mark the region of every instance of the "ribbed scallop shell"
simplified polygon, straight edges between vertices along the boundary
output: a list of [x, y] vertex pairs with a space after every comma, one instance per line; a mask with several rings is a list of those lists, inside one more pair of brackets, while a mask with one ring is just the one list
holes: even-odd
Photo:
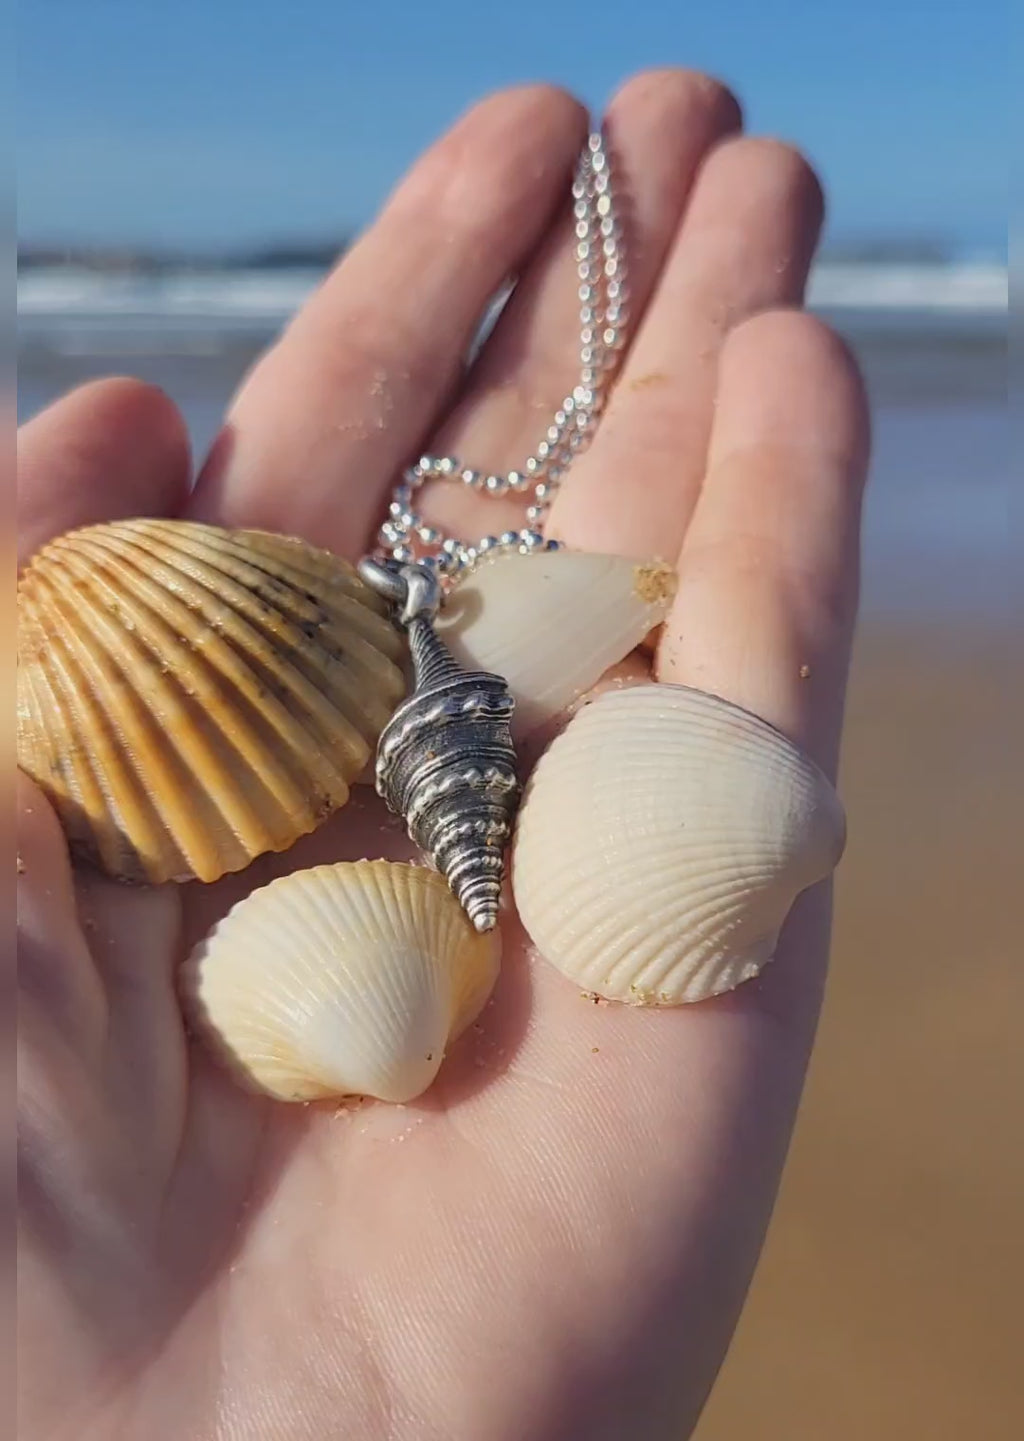
[[605, 694], [578, 713], [541, 759], [526, 789], [513, 846], [513, 889], [521, 920], [542, 955], [583, 989], [611, 1000], [658, 1006], [698, 1001], [733, 988], [758, 973], [774, 954], [779, 930], [797, 894], [833, 871], [845, 844], [843, 808], [825, 776], [799, 749], [761, 719], [719, 698], [685, 687], [653, 684]]
[[194, 952], [182, 971], [185, 1001], [198, 1030], [245, 1084], [284, 1101], [307, 1101], [325, 1097], [368, 1096], [391, 1102], [408, 1102], [430, 1087], [450, 1042], [474, 1020], [488, 999], [497, 977], [500, 954], [497, 936], [476, 933], [440, 875], [425, 868], [374, 860], [313, 868], [278, 879], [237, 904]]
[[506, 678], [515, 702], [513, 736], [521, 739], [564, 712], [664, 621], [675, 595], [678, 580], [673, 567], [656, 561], [642, 562], [620, 556], [562, 550], [530, 553], [503, 552], [483, 560], [451, 593], [437, 621], [437, 630], [460, 666], [494, 672]]
[[262, 852], [284, 850], [342, 804], [406, 687], [399, 663], [405, 648], [382, 603], [346, 562], [291, 538], [176, 521], [138, 519], [88, 527], [57, 538], [37, 555], [20, 578], [18, 592], [18, 762], [53, 802], [74, 850], [117, 878], [151, 883], [198, 878], [207, 882], [242, 868]]

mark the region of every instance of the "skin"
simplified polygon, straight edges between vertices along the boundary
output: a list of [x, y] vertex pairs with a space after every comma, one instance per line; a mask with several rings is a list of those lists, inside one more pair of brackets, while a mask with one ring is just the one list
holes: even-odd
[[[503, 977], [480, 1025], [456, 1045], [431, 1092], [407, 1108], [279, 1106], [242, 1093], [184, 1033], [172, 978], [184, 950], [239, 897], [282, 871], [328, 859], [405, 855], [365, 790], [316, 836], [215, 886], [127, 890], [71, 866], [53, 812], [28, 782], [22, 783], [20, 845], [20, 1416], [25, 1439], [400, 1438], [489, 1441], [683, 1437], [693, 1428], [729, 1342], [770, 1216], [812, 1042], [828, 957], [829, 886], [797, 901], [775, 960], [759, 980], [709, 1004], [658, 1012], [594, 1005], [527, 948], [514, 917], [505, 925]], [[784, 143], [743, 136], [737, 102], [707, 76], [667, 70], [633, 77], [613, 100], [606, 120], [630, 220], [632, 342], [599, 436], [568, 477], [548, 529], [574, 546], [678, 559], [681, 588], [654, 661], [657, 678], [718, 691], [779, 725], [834, 775], [856, 602], [859, 517], [868, 446], [864, 394], [853, 362], [833, 333], [798, 309], [822, 214], [820, 189], [806, 162]], [[488, 469], [515, 465], [532, 447], [575, 373], [574, 287], [565, 199], [586, 116], [564, 92], [534, 85], [497, 94], [473, 109], [416, 164], [377, 220], [243, 383], [192, 492], [185, 426], [164, 394], [127, 378], [99, 381], [68, 395], [23, 428], [20, 438], [22, 559], [54, 534], [90, 520], [155, 513], [283, 529], [356, 558], [370, 542], [401, 464], [422, 450], [450, 450]], [[444, 486], [423, 492], [427, 516], [467, 534], [500, 531], [521, 512]], [[510, 272], [523, 280], [480, 361], [467, 373], [461, 358], [488, 297]]]

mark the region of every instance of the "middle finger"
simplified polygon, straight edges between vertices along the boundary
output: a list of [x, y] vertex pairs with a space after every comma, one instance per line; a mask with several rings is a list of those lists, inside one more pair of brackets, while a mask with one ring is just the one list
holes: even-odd
[[819, 183], [807, 162], [790, 146], [760, 137], [727, 140], [708, 157], [699, 176], [658, 285], [626, 361], [592, 449], [572, 469], [552, 508], [547, 533], [585, 549], [675, 560], [701, 486], [711, 430], [720, 351], [726, 335], [743, 320], [760, 311], [801, 303], [821, 224], [823, 204]]
[[[520, 465], [545, 433], [554, 412], [579, 378], [580, 329], [575, 224], [567, 186], [560, 222], [552, 226], [472, 371], [458, 405], [427, 449], [433, 454], [459, 456], [469, 467], [500, 473]], [[642, 73], [628, 80], [611, 101], [605, 120], [617, 209], [624, 232], [628, 281], [629, 336], [649, 302], [698, 169], [710, 147], [742, 125], [739, 104], [722, 84], [698, 72], [670, 69]], [[428, 482], [419, 496], [421, 512], [429, 523], [471, 538], [522, 527], [529, 498], [482, 496], [457, 484]]]

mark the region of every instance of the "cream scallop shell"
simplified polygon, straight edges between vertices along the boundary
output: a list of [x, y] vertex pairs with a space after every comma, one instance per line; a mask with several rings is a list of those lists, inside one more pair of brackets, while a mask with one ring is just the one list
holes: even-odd
[[196, 1027], [247, 1086], [286, 1101], [365, 1095], [394, 1103], [412, 1100], [432, 1084], [449, 1043], [476, 1018], [489, 996], [498, 974], [499, 944], [496, 933], [477, 934], [441, 876], [426, 868], [380, 861], [316, 867], [280, 878], [238, 903], [197, 948], [183, 969], [183, 990]]
[[672, 567], [657, 561], [639, 561], [622, 556], [562, 550], [550, 552], [504, 552], [484, 559], [452, 592], [439, 619], [438, 631], [460, 665], [503, 675], [516, 702], [512, 734], [521, 739], [565, 711], [664, 621], [676, 592], [677, 574]]
[[681, 686], [651, 684], [605, 694], [578, 713], [541, 759], [526, 790], [513, 846], [513, 889], [521, 920], [541, 954], [588, 993], [635, 1004], [668, 1005], [697, 1001], [731, 989], [759, 973], [774, 953], [778, 934], [797, 894], [833, 871], [845, 845], [843, 808], [825, 776], [798, 748], [765, 722], [722, 699]]
[[386, 607], [348, 563], [298, 540], [258, 531], [232, 531], [181, 521], [138, 519], [86, 527], [57, 538], [37, 554], [18, 581], [18, 763], [48, 794], [75, 851], [117, 878], [151, 883], [198, 878], [207, 882], [244, 867], [258, 854], [285, 849], [343, 803], [405, 689], [402, 640], [385, 615]]

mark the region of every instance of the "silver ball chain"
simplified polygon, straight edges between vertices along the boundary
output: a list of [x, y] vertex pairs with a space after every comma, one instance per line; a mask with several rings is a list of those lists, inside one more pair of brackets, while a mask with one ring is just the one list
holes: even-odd
[[[578, 161], [572, 189], [580, 330], [580, 375], [578, 385], [564, 398], [545, 434], [521, 468], [500, 476], [463, 466], [457, 458], [424, 455], [406, 471], [395, 490], [378, 541], [383, 553], [398, 563], [417, 561], [436, 572], [449, 585], [473, 568], [481, 557], [503, 551], [528, 552], [559, 549], [559, 542], [545, 539], [540, 527], [573, 459], [587, 446], [597, 426], [624, 343], [627, 295], [623, 240], [614, 203], [609, 163], [602, 134], [590, 134]], [[426, 481], [449, 478], [482, 495], [500, 497], [511, 493], [530, 497], [524, 529], [481, 537], [475, 544], [448, 536], [426, 524], [413, 506], [413, 496]]]

